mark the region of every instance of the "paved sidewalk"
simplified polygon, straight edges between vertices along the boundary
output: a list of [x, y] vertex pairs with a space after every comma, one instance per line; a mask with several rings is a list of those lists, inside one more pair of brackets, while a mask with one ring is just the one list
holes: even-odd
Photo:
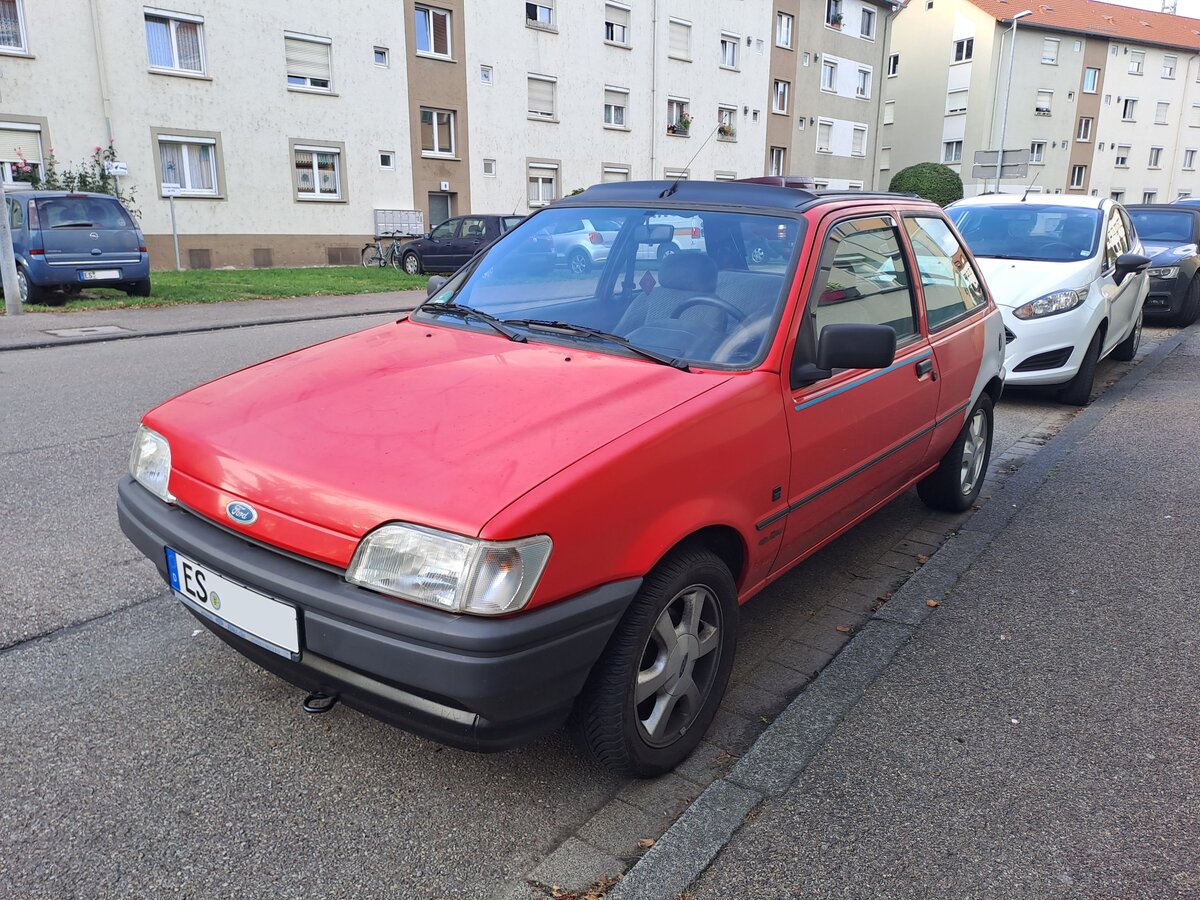
[[283, 299], [268, 299], [106, 310], [45, 313], [26, 313], [12, 317], [0, 317], [0, 351], [71, 344], [157, 335], [196, 332], [277, 323], [374, 314], [412, 309], [425, 298], [425, 292], [417, 290], [337, 296], [314, 296]]
[[715, 782], [611, 893], [612, 898], [728, 897], [1001, 896], [1200, 897], [1200, 607], [1192, 569], [1200, 554], [1200, 492], [1196, 448], [1200, 406], [1200, 332], [1192, 330], [1157, 351], [1046, 446], [896, 595], [722, 780]]

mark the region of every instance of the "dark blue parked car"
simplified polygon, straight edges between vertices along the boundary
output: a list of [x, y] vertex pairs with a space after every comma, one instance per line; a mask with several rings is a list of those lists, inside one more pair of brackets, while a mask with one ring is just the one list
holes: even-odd
[[54, 191], [9, 192], [8, 206], [22, 302], [60, 304], [69, 296], [88, 286], [118, 288], [133, 296], [149, 296], [151, 288], [149, 258], [143, 233], [127, 210], [111, 195]]

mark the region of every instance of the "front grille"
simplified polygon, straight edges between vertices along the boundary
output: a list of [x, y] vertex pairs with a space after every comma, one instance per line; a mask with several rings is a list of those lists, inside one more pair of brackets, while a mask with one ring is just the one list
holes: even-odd
[[1015, 367], [1014, 372], [1024, 372], [1046, 370], [1059, 368], [1065, 365], [1073, 352], [1073, 346], [1061, 349], [1050, 351], [1035, 355], [1028, 358]]
[[1012, 342], [1016, 339], [1016, 335], [1008, 328], [1006, 327], [1004, 332], [1005, 338], [1005, 343], [1008, 344]]

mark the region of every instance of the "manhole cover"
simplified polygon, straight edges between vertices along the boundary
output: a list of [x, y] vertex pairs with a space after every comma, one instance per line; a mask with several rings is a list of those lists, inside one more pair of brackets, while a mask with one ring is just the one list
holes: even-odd
[[129, 332], [133, 330], [114, 325], [101, 325], [97, 326], [86, 326], [70, 328], [48, 330], [44, 332], [53, 336], [66, 338]]

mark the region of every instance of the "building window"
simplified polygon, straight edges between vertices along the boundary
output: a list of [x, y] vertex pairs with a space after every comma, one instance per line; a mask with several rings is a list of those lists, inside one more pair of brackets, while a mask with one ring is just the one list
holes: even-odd
[[1123, 203], [1125, 194], [1124, 190], [1115, 190], [1110, 193], [1110, 198], [1115, 202], [1119, 203]]
[[1168, 118], [1169, 102], [1159, 101], [1156, 106], [1155, 124], [1167, 124]]
[[449, 11], [428, 7], [416, 6], [415, 11], [416, 37], [416, 53], [447, 58], [451, 57], [451, 15]]
[[1143, 75], [1145, 56], [1145, 51], [1131, 51], [1129, 66], [1128, 70], [1130, 74], [1139, 75]]
[[158, 144], [163, 183], [178, 186], [182, 194], [194, 196], [216, 196], [218, 192], [216, 150], [216, 140], [159, 135]]
[[332, 90], [331, 81], [331, 40], [322, 38], [285, 34], [285, 49], [287, 80], [289, 86], [328, 92]]
[[973, 38], [968, 38], [955, 41], [953, 47], [953, 62], [961, 62], [970, 61], [973, 57]]
[[1051, 115], [1051, 108], [1053, 93], [1052, 91], [1038, 90], [1035, 108], [1035, 115], [1042, 116], [1047, 116]]
[[960, 163], [962, 158], [963, 142], [959, 140], [943, 142], [943, 154], [942, 161], [945, 163]]
[[609, 127], [620, 128], [627, 128], [626, 114], [628, 99], [628, 89], [606, 86], [604, 97], [604, 124]]
[[875, 12], [871, 9], [863, 6], [861, 13], [860, 36], [864, 38], [873, 40], [875, 35]]
[[1071, 176], [1070, 187], [1074, 189], [1081, 189], [1084, 185], [1086, 173], [1086, 166], [1082, 165], [1073, 165], [1071, 171]]
[[480, 65], [480, 83], [487, 85], [492, 85], [494, 77], [493, 67], [489, 65]]
[[340, 157], [340, 150], [335, 148], [297, 145], [293, 147], [295, 178], [295, 184], [298, 200], [341, 200], [342, 192]]
[[841, 0], [826, 0], [826, 24], [834, 27], [840, 29], [843, 22], [842, 4]]
[[1045, 38], [1043, 42], [1042, 63], [1050, 65], [1057, 65], [1060, 40], [1049, 38]]
[[529, 75], [527, 80], [528, 84], [528, 116], [535, 119], [556, 120], [556, 79], [540, 76]]
[[525, 17], [527, 26], [552, 30], [555, 26], [554, 8], [552, 0], [543, 0], [539, 3], [526, 2], [525, 7]]
[[444, 156], [453, 157], [455, 153], [455, 112], [447, 110], [420, 108], [420, 122], [422, 146], [422, 155]]
[[[157, 70], [202, 74], [205, 70], [203, 36], [203, 20], [198, 17], [168, 16], [145, 13], [145, 24], [149, 62], [150, 67]], [[0, 2], [0, 46], [7, 47], [11, 46], [6, 38], [16, 37], [21, 38], [20, 32], [13, 32], [12, 28], [19, 23], [19, 16], [13, 18], [11, 14], [17, 10], [17, 4]]]
[[0, 0], [0, 50], [5, 51], [27, 52], [23, 14], [23, 5], [21, 0]]
[[604, 38], [608, 42], [625, 46], [629, 45], [630, 10], [626, 7], [606, 3], [605, 10], [605, 25]]
[[1082, 91], [1085, 93], [1093, 94], [1097, 93], [1100, 70], [1097, 68], [1085, 68]]
[[856, 97], [863, 99], [869, 99], [871, 92], [871, 70], [860, 67], [857, 72], [856, 89]]
[[793, 45], [794, 16], [781, 12], [777, 14], [776, 29], [776, 45], [782, 48], [791, 49]]
[[1167, 79], [1171, 79], [1175, 78], [1175, 73], [1177, 65], [1177, 57], [1173, 55], [1164, 55], [1161, 71], [1161, 77]]
[[1136, 108], [1137, 104], [1137, 100], [1128, 98], [1123, 101], [1122, 117], [1122, 121], [1135, 121]]
[[720, 44], [720, 63], [721, 67], [731, 69], [737, 69], [738, 63], [738, 50], [740, 43], [740, 37], [726, 33], [721, 35]]
[[866, 155], [866, 146], [867, 128], [864, 126], [854, 126], [852, 134], [852, 141], [851, 156], [862, 157]]
[[1114, 166], [1123, 168], [1128, 167], [1128, 160], [1131, 150], [1131, 145], [1119, 145], [1116, 149], [1114, 161]]
[[541, 162], [529, 162], [528, 167], [527, 179], [528, 183], [528, 202], [530, 207], [539, 207], [544, 206], [557, 198], [558, 194], [557, 189], [559, 168], [557, 163]]
[[394, 170], [395, 166], [395, 152], [390, 150], [388, 151], [379, 151], [379, 168], [386, 170]]
[[899, 61], [900, 57], [899, 53], [893, 53], [888, 57], [887, 74], [888, 77], [895, 77], [898, 73]]
[[628, 165], [610, 164], [604, 164], [602, 168], [602, 183], [625, 182], [630, 181], [630, 169]]
[[1044, 157], [1046, 145], [1046, 141], [1032, 141], [1030, 147], [1030, 163], [1044, 163]]
[[737, 173], [734, 171], [714, 171], [714, 180], [727, 182], [736, 181], [737, 177]]
[[19, 174], [24, 179], [41, 174], [42, 164], [41, 139], [40, 129], [36, 126], [14, 123], [0, 123], [0, 174], [7, 185], [15, 182]]
[[1089, 117], [1080, 117], [1078, 121], [1076, 139], [1077, 142], [1090, 142], [1092, 133], [1093, 118]]
[[390, 64], [388, 49], [383, 47], [374, 47], [374, 62], [376, 66], [387, 68]]
[[1185, 149], [1183, 164], [1183, 170], [1191, 170], [1195, 168], [1195, 162], [1197, 150], [1193, 148]]
[[674, 98], [668, 98], [667, 115], [667, 133], [686, 136], [690, 132], [691, 117], [689, 111], [689, 103], [686, 99]]
[[894, 124], [895, 118], [895, 105], [896, 101], [892, 100], [884, 102], [883, 109], [882, 124], [887, 125]]
[[879, 151], [879, 170], [886, 170], [890, 169], [890, 157], [891, 147], [882, 147]]
[[1152, 169], [1156, 169], [1160, 168], [1161, 157], [1163, 148], [1159, 147], [1152, 147], [1149, 152], [1148, 167]]
[[737, 111], [736, 107], [723, 105], [718, 107], [718, 140], [736, 140], [736, 121]]
[[816, 151], [819, 153], [832, 153], [832, 139], [833, 123], [830, 121], [822, 120], [818, 122], [817, 132]]
[[774, 146], [770, 148], [770, 168], [769, 175], [778, 176], [786, 174], [786, 165], [785, 167], [786, 152], [785, 148]]
[[484, 158], [482, 162], [483, 171], [483, 175], [487, 177], [496, 177], [497, 164], [495, 159]]
[[668, 57], [685, 61], [691, 61], [691, 24], [685, 21], [676, 19], [670, 19], [668, 30]]
[[787, 114], [788, 109], [790, 86], [789, 82], [778, 79], [774, 80], [772, 98], [772, 110], [774, 113]]
[[680, 169], [664, 168], [664, 178], [668, 180], [676, 181], [689, 180], [689, 170], [685, 169]]
[[821, 89], [825, 91], [836, 91], [837, 75], [837, 63], [833, 61], [823, 61], [822, 65], [821, 82]]
[[965, 113], [967, 109], [968, 90], [955, 90], [948, 92], [946, 104], [946, 115], [952, 115]]
[[1191, 191], [1185, 190], [1178, 190], [1177, 193], [1177, 199], [1181, 200], [1190, 198], [1192, 195]]
[[1144, 191], [1142, 202], [1144, 204], [1153, 204], [1157, 202], [1157, 191]]

